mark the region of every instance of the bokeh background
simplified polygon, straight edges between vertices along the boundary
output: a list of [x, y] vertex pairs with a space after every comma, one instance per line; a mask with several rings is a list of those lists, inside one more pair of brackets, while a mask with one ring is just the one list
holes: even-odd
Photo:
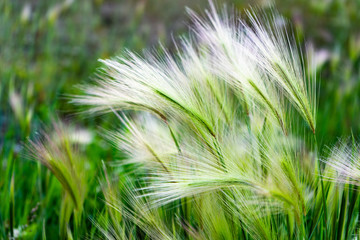
[[[207, 0], [67, 0], [63, 1], [47, 0], [0, 0], [0, 202], [0, 239], [6, 239], [12, 217], [11, 212], [10, 188], [13, 175], [15, 183], [14, 195], [15, 199], [14, 221], [18, 237], [22, 239], [41, 239], [45, 228], [48, 239], [56, 239], [58, 235], [58, 224], [61, 186], [49, 172], [38, 164], [27, 159], [24, 147], [29, 138], [35, 138], [41, 129], [46, 129], [54, 119], [62, 119], [84, 129], [88, 143], [82, 148], [89, 160], [86, 171], [94, 176], [93, 187], [85, 204], [85, 208], [94, 216], [102, 210], [103, 202], [96, 200], [101, 198], [97, 183], [101, 161], [108, 162], [121, 157], [119, 153], [96, 133], [99, 128], [114, 128], [114, 116], [88, 117], [80, 114], [77, 107], [69, 103], [69, 96], [79, 93], [77, 85], [91, 81], [96, 70], [100, 65], [97, 59], [117, 56], [127, 49], [140, 53], [144, 49], [157, 49], [160, 42], [171, 49], [174, 47], [173, 40], [177, 35], [185, 35], [189, 27], [189, 22], [186, 12], [186, 6], [200, 13], [208, 6]], [[297, 39], [305, 52], [305, 46], [315, 53], [311, 69], [316, 75], [318, 86], [317, 138], [322, 146], [334, 144], [338, 139], [352, 135], [359, 140], [360, 125], [360, 0], [304, 0], [254, 1], [231, 0], [217, 1], [218, 5], [226, 4], [240, 12], [252, 6], [267, 9], [272, 5], [291, 22]], [[92, 223], [84, 219], [84, 224], [89, 227]], [[93, 228], [88, 227], [90, 235]]]

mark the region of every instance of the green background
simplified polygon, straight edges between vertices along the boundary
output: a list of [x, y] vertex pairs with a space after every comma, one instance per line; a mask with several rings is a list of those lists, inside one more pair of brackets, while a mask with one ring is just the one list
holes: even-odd
[[[189, 26], [189, 21], [185, 7], [189, 7], [200, 13], [208, 6], [207, 1], [173, 0], [144, 0], [108, 1], [104, 0], [54, 1], [18, 1], [2, 0], [0, 4], [0, 190], [0, 239], [6, 239], [9, 230], [10, 206], [10, 181], [13, 174], [15, 178], [15, 227], [23, 239], [41, 239], [44, 224], [48, 239], [56, 239], [58, 235], [58, 224], [61, 193], [61, 186], [47, 169], [30, 160], [24, 148], [29, 138], [34, 140], [41, 129], [48, 129], [52, 120], [61, 119], [86, 128], [95, 133], [92, 142], [83, 149], [90, 163], [87, 169], [89, 175], [94, 176], [89, 184], [91, 191], [85, 203], [86, 214], [94, 216], [103, 209], [101, 190], [98, 186], [97, 178], [100, 174], [101, 160], [108, 162], [121, 158], [120, 154], [98, 134], [98, 128], [112, 128], [116, 126], [114, 116], [89, 117], [79, 113], [79, 108], [69, 103], [69, 96], [80, 93], [77, 85], [92, 81], [96, 70], [100, 65], [97, 59], [119, 55], [127, 49], [140, 53], [144, 49], [157, 49], [160, 42], [171, 49], [174, 48], [173, 39], [180, 34], [186, 34]], [[219, 6], [226, 2], [228, 7], [234, 7], [241, 13], [250, 6], [268, 9], [272, 5], [291, 22], [300, 46], [311, 48], [315, 52], [312, 67], [316, 72], [318, 88], [317, 137], [320, 144], [330, 146], [340, 139], [353, 134], [357, 140], [360, 133], [360, 0], [321, 0], [317, 1], [291, 0], [270, 2], [266, 1], [218, 1]], [[84, 234], [94, 231], [89, 220], [84, 218]]]

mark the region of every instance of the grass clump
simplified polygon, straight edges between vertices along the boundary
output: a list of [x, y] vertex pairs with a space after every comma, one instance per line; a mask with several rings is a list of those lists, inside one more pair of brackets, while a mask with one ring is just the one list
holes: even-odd
[[79, 152], [76, 148], [76, 142], [81, 139], [70, 126], [67, 126], [63, 123], [59, 122], [52, 125], [52, 134], [43, 133], [37, 141], [30, 141], [28, 148], [31, 154], [31, 158], [38, 161], [48, 169], [49, 169], [61, 184], [64, 191], [62, 197], [59, 223], [60, 222], [60, 238], [71, 238], [72, 234], [69, 228], [70, 218], [73, 213], [74, 217], [74, 232], [80, 227], [81, 220], [83, 213], [83, 205], [87, 195], [89, 178], [87, 178], [85, 170], [86, 159]]
[[[255, 239], [331, 237], [341, 235], [329, 229], [345, 222], [345, 212], [338, 213], [339, 200], [348, 201], [348, 192], [344, 187], [322, 180], [332, 176], [333, 166], [340, 166], [340, 163], [326, 164], [325, 168], [319, 164], [319, 156], [311, 157], [306, 155], [312, 149], [317, 155], [315, 114], [316, 110], [314, 90], [315, 79], [308, 79], [303, 68], [305, 64], [293, 38], [289, 37], [282, 18], [275, 12], [267, 15], [253, 11], [247, 12], [250, 22], [225, 14], [219, 15], [211, 2], [211, 8], [204, 19], [190, 11], [195, 26], [191, 33], [191, 40], [182, 39], [178, 45], [178, 50], [172, 55], [164, 48], [160, 54], [146, 53], [144, 58], [131, 53], [117, 59], [102, 61], [105, 65], [96, 84], [83, 87], [85, 95], [76, 96], [73, 101], [77, 104], [88, 105], [91, 112], [130, 110], [132, 119], [124, 116], [118, 117], [127, 128], [117, 133], [109, 133], [110, 138], [121, 151], [127, 153], [129, 159], [122, 164], [140, 164], [136, 174], [142, 179], [136, 197], [157, 210], [166, 209], [171, 205], [174, 209], [169, 210], [172, 224], [166, 224], [175, 234], [193, 238], [211, 238], [217, 237]], [[295, 111], [310, 128], [303, 139], [294, 135], [304, 126], [296, 121]], [[210, 208], [209, 195], [217, 205], [215, 214], [198, 207]], [[313, 149], [306, 148], [306, 135], [313, 136]], [[132, 219], [129, 220], [147, 234], [147, 229]], [[208, 219], [209, 214], [220, 219], [216, 222]], [[135, 211], [139, 218], [147, 210]], [[348, 205], [342, 202], [342, 209]]]
[[[177, 42], [175, 52], [170, 52], [163, 47], [157, 52], [145, 52], [144, 57], [129, 51], [121, 57], [101, 61], [104, 67], [99, 71], [97, 83], [81, 87], [83, 94], [74, 96], [72, 102], [86, 108], [85, 113], [114, 113], [121, 124], [120, 130], [106, 130], [105, 135], [115, 148], [127, 156], [120, 163], [110, 167], [103, 165], [104, 177], [99, 181], [105, 204], [104, 209], [90, 218], [95, 228], [86, 236], [90, 238], [125, 239], [347, 239], [358, 232], [358, 193], [359, 167], [358, 146], [354, 143], [333, 148], [328, 155], [322, 156], [316, 138], [316, 81], [305, 71], [306, 64], [294, 39], [288, 32], [285, 22], [277, 12], [273, 11], [270, 15], [254, 10], [246, 12], [249, 23], [235, 14], [230, 16], [225, 10], [221, 15], [211, 1], [209, 10], [203, 18], [189, 9], [194, 26], [188, 39], [184, 38]], [[77, 238], [89, 189], [83, 156], [79, 154], [67, 128], [62, 125], [54, 125], [54, 135], [43, 134], [43, 140], [30, 143], [30, 150], [35, 158], [52, 172], [64, 190], [60, 215], [60, 238]]]

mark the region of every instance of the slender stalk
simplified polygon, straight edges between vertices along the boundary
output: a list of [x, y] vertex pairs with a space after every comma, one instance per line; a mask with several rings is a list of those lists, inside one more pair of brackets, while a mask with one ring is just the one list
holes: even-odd
[[14, 236], [15, 217], [15, 204], [14, 193], [15, 189], [14, 178], [15, 172], [13, 167], [13, 172], [11, 177], [10, 188], [10, 192], [9, 213], [9, 221], [10, 239], [15, 239]]
[[347, 219], [345, 217], [347, 213], [348, 199], [348, 186], [345, 186], [344, 190], [343, 191], [341, 202], [340, 214], [339, 218], [338, 225], [337, 239], [340, 240], [342, 239], [344, 226], [347, 223], [343, 220]]
[[[325, 191], [323, 182], [323, 178], [321, 165], [319, 160], [317, 158], [317, 162], [319, 171], [321, 188], [322, 196], [322, 200], [323, 206], [322, 206], [324, 214], [323, 215], [323, 224], [325, 228], [324, 235], [325, 233], [325, 239], [327, 239], [327, 218], [328, 220], [327, 213], [327, 207], [326, 202]], [[318, 146], [316, 134], [313, 134], [314, 138], [314, 143], [315, 153], [317, 156], [318, 150]]]

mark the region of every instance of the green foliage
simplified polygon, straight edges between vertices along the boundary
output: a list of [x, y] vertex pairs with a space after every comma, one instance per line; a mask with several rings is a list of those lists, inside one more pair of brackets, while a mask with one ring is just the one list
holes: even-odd
[[[309, 60], [309, 64], [294, 62], [283, 56], [262, 61], [263, 67], [275, 70], [266, 76], [274, 79], [272, 83], [258, 81], [251, 68], [249, 78], [238, 81], [244, 70], [238, 67], [240, 59], [233, 61], [234, 49], [225, 44], [214, 46], [223, 49], [221, 57], [222, 67], [208, 69], [202, 65], [208, 60], [198, 53], [206, 50], [205, 42], [199, 51], [192, 46], [193, 35], [180, 46], [174, 46], [172, 35], [187, 32], [186, 5], [203, 15], [208, 1], [137, 0], [133, 1], [14, 1], [0, 1], [0, 79], [0, 239], [55, 239], [59, 238], [120, 239], [289, 239], [297, 238], [318, 239], [351, 239], [359, 235], [359, 196], [358, 192], [359, 168], [359, 148], [356, 144], [360, 131], [359, 117], [360, 35], [358, 24], [360, 20], [359, 0], [349, 1], [274, 1], [275, 8], [291, 22], [294, 29], [297, 48], [311, 44], [314, 56], [297, 50], [292, 53]], [[119, 73], [109, 72], [109, 64], [119, 64], [118, 58], [100, 63], [95, 60], [123, 55], [122, 64], [128, 60], [128, 71], [143, 67], [130, 62], [143, 55], [122, 54], [126, 48], [137, 53], [145, 48], [155, 48], [159, 55], [153, 59], [146, 58], [144, 64], [151, 69], [163, 69], [183, 63], [178, 70], [186, 73], [180, 79], [189, 85], [163, 85], [155, 70], [148, 80], [151, 93], [139, 94], [137, 101], [119, 103], [118, 92], [113, 92], [113, 104], [96, 108], [86, 108], [85, 112], [111, 112], [100, 117], [84, 117], [88, 114], [76, 114], [85, 107], [69, 103], [69, 96], [79, 95], [82, 90], [75, 85], [87, 82], [99, 66], [107, 65], [100, 76], [117, 78]], [[267, 1], [224, 1], [241, 13], [251, 4], [269, 12]], [[225, 82], [218, 81], [218, 73], [225, 70], [233, 77]], [[290, 65], [301, 69], [301, 77], [288, 70]], [[54, 120], [59, 116], [72, 122], [68, 125]], [[178, 48], [185, 48], [190, 55], [176, 53]], [[169, 48], [169, 53], [157, 44], [159, 40]], [[119, 131], [114, 130], [114, 122], [120, 122]], [[316, 79], [316, 87], [305, 79]], [[344, 142], [332, 147], [343, 136]], [[306, 80], [303, 86], [298, 84], [298, 79]], [[125, 115], [117, 115], [125, 107]], [[145, 110], [156, 117], [138, 111]], [[251, 24], [251, 19], [246, 18], [246, 24]], [[157, 57], [167, 61], [156, 62]], [[173, 63], [167, 64], [175, 54]], [[345, 140], [352, 135], [351, 141]]]

